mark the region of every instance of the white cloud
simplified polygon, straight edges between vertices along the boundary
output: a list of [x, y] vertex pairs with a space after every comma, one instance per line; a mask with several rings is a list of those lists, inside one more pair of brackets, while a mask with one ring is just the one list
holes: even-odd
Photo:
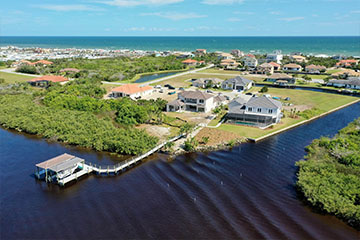
[[228, 18], [227, 21], [232, 22], [237, 22], [242, 21], [242, 19], [234, 17], [232, 18]]
[[104, 9], [98, 7], [86, 5], [58, 5], [48, 4], [46, 5], [36, 5], [33, 7], [37, 7], [43, 9], [57, 11], [104, 11]]
[[303, 17], [290, 17], [286, 18], [279, 18], [278, 20], [289, 22], [295, 21], [302, 20], [305, 18]]
[[203, 0], [202, 2], [203, 4], [214, 5], [227, 5], [236, 4], [240, 4], [244, 2], [244, 0]]
[[144, 16], [156, 16], [176, 21], [179, 20], [187, 19], [202, 18], [207, 17], [207, 15], [201, 15], [194, 13], [182, 13], [166, 12], [164, 13], [160, 12], [156, 12], [154, 13], [143, 13], [139, 15]]
[[96, 2], [114, 6], [123, 7], [131, 7], [143, 5], [165, 5], [177, 3], [185, 1], [183, 0], [111, 0], [109, 1], [96, 1]]
[[271, 15], [279, 15], [282, 13], [279, 11], [273, 11], [269, 12]]

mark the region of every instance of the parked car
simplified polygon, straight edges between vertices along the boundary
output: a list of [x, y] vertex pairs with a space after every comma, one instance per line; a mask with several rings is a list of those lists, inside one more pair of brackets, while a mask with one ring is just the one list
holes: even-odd
[[249, 96], [254, 95], [252, 93], [248, 92], [249, 93], [245, 93], [245, 95], [251, 95]]
[[161, 85], [157, 85], [153, 88], [156, 88], [161, 89], [162, 88]]
[[159, 93], [163, 93], [164, 92], [161, 88], [159, 91]]
[[172, 95], [176, 93], [176, 91], [171, 91], [173, 92], [168, 92], [169, 95]]
[[206, 90], [207, 93], [212, 93], [214, 92], [210, 90]]
[[179, 90], [183, 91], [186, 90], [182, 87], [180, 87]]
[[175, 90], [176, 88], [171, 85], [168, 85], [168, 89], [170, 89]]

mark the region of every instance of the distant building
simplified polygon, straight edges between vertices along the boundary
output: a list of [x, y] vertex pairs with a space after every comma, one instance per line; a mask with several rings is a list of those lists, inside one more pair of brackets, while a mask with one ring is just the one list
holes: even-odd
[[359, 62], [359, 60], [351, 59], [347, 59], [349, 60], [340, 60], [340, 61], [336, 63], [336, 67], [350, 67], [358, 64]]
[[181, 62], [184, 63], [182, 64], [189, 66], [195, 66], [199, 65], [199, 62], [196, 60], [191, 59], [187, 59]]
[[256, 67], [258, 64], [258, 60], [254, 57], [249, 56], [245, 56], [243, 59], [243, 62], [244, 66], [249, 68], [252, 69], [256, 68]]
[[276, 71], [280, 70], [281, 66], [280, 64], [273, 62], [269, 62], [269, 64], [273, 65], [274, 69], [274, 71]]
[[219, 60], [230, 59], [234, 59], [234, 56], [232, 54], [228, 53], [220, 53], [219, 52], [218, 57]]
[[50, 83], [58, 83], [63, 84], [69, 81], [66, 77], [60, 76], [50, 75], [46, 75], [44, 76], [35, 78], [28, 81], [28, 83], [32, 85], [33, 86], [43, 87], [47, 87]]
[[294, 84], [296, 79], [291, 76], [286, 74], [280, 73], [275, 73], [271, 75], [266, 78], [265, 81], [269, 82], [273, 82], [275, 83], [279, 81], [287, 81], [289, 85], [290, 84]]
[[257, 97], [250, 97], [249, 99], [247, 95], [235, 99], [228, 104], [229, 110], [226, 116], [226, 120], [230, 123], [252, 125], [258, 127], [266, 127], [272, 124], [280, 122], [282, 115], [281, 111], [282, 107], [282, 102], [278, 101], [265, 96]]
[[141, 86], [138, 84], [126, 84], [115, 88], [111, 90], [111, 92], [109, 96], [114, 98], [123, 97], [128, 97], [134, 100], [142, 97], [143, 96], [151, 94], [154, 91], [152, 86]]
[[274, 51], [273, 53], [269, 54], [267, 54], [266, 59], [267, 62], [275, 62], [279, 64], [281, 64], [281, 62], [283, 59], [283, 54], [282, 56], [281, 51]]
[[294, 72], [300, 72], [302, 71], [302, 67], [300, 65], [296, 64], [295, 64], [289, 63], [291, 64], [287, 64], [283, 66], [283, 70], [285, 71]]
[[289, 57], [291, 58], [290, 59], [293, 61], [301, 63], [303, 62], [307, 62], [306, 57], [299, 55], [293, 55]]
[[210, 111], [218, 106], [222, 105], [226, 100], [223, 96], [215, 96], [211, 94], [199, 91], [184, 91], [178, 94], [178, 99], [172, 101], [167, 104], [166, 109], [169, 112], [180, 111], [184, 111], [184, 110], [188, 111], [201, 112], [210, 112]]
[[220, 65], [226, 69], [235, 69], [241, 64], [232, 59], [224, 59], [222, 60], [221, 61]]
[[239, 57], [237, 58], [242, 57], [244, 56], [244, 53], [241, 51], [237, 49], [235, 49], [231, 51], [231, 54], [235, 57]]
[[360, 77], [350, 77], [346, 80], [330, 80], [327, 84], [327, 86], [331, 86], [338, 87], [354, 89], [360, 89]]
[[310, 64], [312, 65], [309, 65], [305, 67], [305, 71], [309, 73], [318, 73], [322, 72], [326, 70], [326, 67], [325, 66]]
[[221, 82], [222, 84], [223, 80], [218, 78], [201, 78], [194, 80], [192, 83], [193, 86], [200, 88], [206, 88], [206, 86], [211, 85], [211, 87], [215, 87], [216, 88], [221, 87]]
[[237, 76], [237, 77], [229, 79], [226, 80], [222, 82], [222, 88], [227, 90], [231, 90], [244, 91], [249, 90], [253, 85], [253, 81], [240, 76]]
[[272, 64], [268, 63], [264, 63], [257, 66], [255, 73], [256, 72], [258, 74], [273, 74], [274, 72], [274, 66]]
[[195, 55], [200, 56], [202, 56], [206, 54], [207, 53], [206, 49], [196, 49], [195, 54]]
[[336, 73], [331, 74], [331, 77], [336, 78], [342, 78], [344, 79], [348, 77], [359, 77], [360, 75], [360, 73], [355, 71], [351, 69], [344, 69], [338, 72], [334, 72]]

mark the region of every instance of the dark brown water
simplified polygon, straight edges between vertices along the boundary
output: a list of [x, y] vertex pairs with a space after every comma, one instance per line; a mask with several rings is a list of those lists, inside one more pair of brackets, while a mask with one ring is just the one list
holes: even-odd
[[142, 239], [310, 239], [359, 239], [360, 233], [333, 217], [314, 213], [298, 199], [294, 188], [296, 168], [293, 164], [305, 156], [304, 147], [314, 139], [324, 135], [331, 136], [356, 118], [360, 116], [360, 104], [356, 104], [327, 116], [256, 144], [244, 144], [229, 151], [219, 151], [206, 154], [200, 153], [182, 155], [169, 163], [162, 154], [156, 155], [134, 169], [116, 177], [104, 177], [92, 176], [86, 177], [77, 183], [64, 188], [38, 181], [33, 178], [34, 164], [65, 152], [71, 153], [90, 161], [102, 164], [114, 163], [118, 160], [107, 155], [54, 143], [49, 143], [41, 139], [0, 129], [0, 190], [1, 194], [0, 221], [1, 239], [27, 238], [46, 239], [93, 239], [97, 238]]

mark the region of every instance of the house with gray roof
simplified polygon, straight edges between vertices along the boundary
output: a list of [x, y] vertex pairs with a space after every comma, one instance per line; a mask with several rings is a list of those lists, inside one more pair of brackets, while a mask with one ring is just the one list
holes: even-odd
[[209, 86], [217, 88], [220, 87], [223, 80], [218, 78], [201, 78], [194, 80], [192, 83], [193, 86], [200, 88], [207, 88], [205, 87]]
[[168, 112], [173, 111], [184, 111], [205, 112], [209, 112], [213, 109], [225, 103], [226, 99], [225, 97], [221, 96], [217, 96], [207, 93], [200, 91], [183, 91], [178, 94], [178, 99], [168, 103], [167, 106], [167, 110]]
[[286, 74], [280, 73], [275, 73], [271, 75], [266, 78], [265, 81], [269, 82], [273, 82], [275, 83], [280, 80], [283, 81], [287, 81], [289, 85], [290, 84], [295, 84], [295, 78], [294, 78], [291, 76]]
[[226, 116], [227, 122], [231, 123], [249, 125], [260, 127], [266, 127], [279, 122], [282, 116], [281, 110], [282, 108], [282, 103], [269, 97], [265, 96], [258, 97], [254, 96], [249, 98], [249, 97], [245, 95], [235, 99], [229, 103], [229, 110]]
[[328, 80], [330, 81], [326, 84], [329, 86], [340, 87], [345, 88], [356, 89], [360, 89], [360, 77], [348, 77], [347, 80]]
[[253, 81], [240, 76], [237, 76], [237, 77], [229, 79], [226, 80], [222, 82], [222, 85], [221, 85], [223, 89], [230, 90], [245, 91], [249, 89], [253, 86]]

